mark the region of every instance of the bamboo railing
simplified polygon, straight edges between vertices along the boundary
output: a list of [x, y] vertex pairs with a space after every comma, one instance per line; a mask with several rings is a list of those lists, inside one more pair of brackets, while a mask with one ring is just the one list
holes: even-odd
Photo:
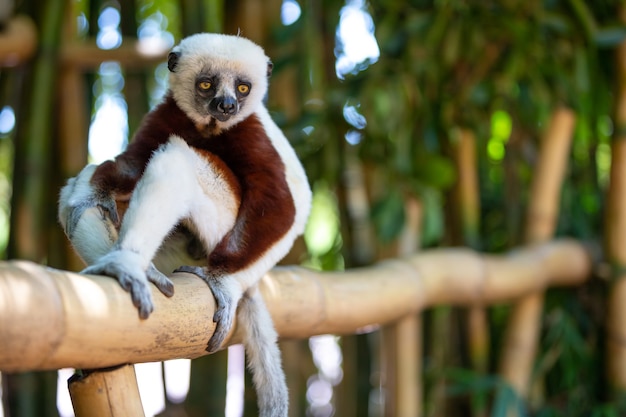
[[[154, 290], [155, 311], [148, 320], [140, 320], [128, 294], [111, 278], [78, 274], [44, 267], [27, 261], [0, 262], [0, 370], [8, 372], [65, 368], [102, 368], [121, 364], [164, 360], [183, 357], [194, 358], [205, 354], [206, 342], [212, 333], [214, 301], [207, 286], [193, 275], [173, 274], [177, 294], [169, 299]], [[296, 267], [277, 267], [261, 281], [260, 287], [280, 335], [285, 338], [302, 338], [325, 333], [343, 334], [355, 332], [367, 325], [390, 323], [435, 304], [465, 305], [501, 303], [556, 285], [576, 285], [585, 281], [591, 272], [591, 261], [584, 246], [574, 240], [559, 240], [517, 250], [505, 256], [485, 255], [466, 249], [448, 249], [432, 250], [400, 260], [385, 261], [371, 267], [332, 273], [322, 273]], [[225, 342], [231, 344], [240, 340], [235, 331]]]
[[[70, 393], [77, 417], [142, 415], [133, 367], [126, 364], [182, 358], [195, 358], [205, 354], [206, 342], [213, 332], [214, 301], [209, 289], [204, 282], [189, 274], [173, 274], [177, 294], [168, 299], [154, 288], [155, 311], [148, 320], [140, 320], [128, 294], [111, 277], [89, 276], [48, 268], [26, 261], [0, 262], [0, 371], [12, 372], [66, 368], [99, 369], [70, 379]], [[590, 275], [592, 263], [585, 246], [575, 240], [559, 240], [522, 248], [503, 256], [486, 255], [467, 249], [435, 249], [401, 259], [385, 261], [370, 267], [330, 273], [321, 273], [297, 267], [277, 267], [262, 279], [260, 288], [282, 338], [303, 338], [326, 333], [342, 334], [353, 333], [376, 324], [401, 323], [410, 315], [437, 304], [482, 305], [506, 302], [554, 286], [582, 284]], [[236, 343], [240, 340], [235, 326], [224, 345]]]

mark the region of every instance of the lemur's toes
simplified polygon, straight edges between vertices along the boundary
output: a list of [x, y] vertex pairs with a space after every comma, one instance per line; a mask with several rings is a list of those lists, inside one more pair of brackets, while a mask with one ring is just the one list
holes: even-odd
[[131, 297], [133, 304], [137, 309], [141, 319], [147, 319], [154, 309], [150, 290], [148, 286], [143, 282], [130, 279], [129, 284]]
[[208, 342], [206, 350], [211, 353], [215, 352], [221, 347], [233, 324], [236, 308], [236, 303], [232, 296], [224, 284], [225, 277], [216, 277], [207, 272], [206, 268], [194, 266], [182, 266], [174, 272], [185, 272], [197, 275], [207, 283], [211, 290], [216, 303], [213, 321], [216, 325], [213, 334]]
[[130, 293], [133, 304], [138, 310], [140, 318], [147, 319], [154, 309], [151, 292], [148, 284], [148, 280], [145, 272], [140, 265], [137, 258], [132, 252], [124, 251], [113, 251], [102, 257], [96, 263], [84, 269], [81, 273], [97, 275], [104, 275], [112, 277], [116, 279], [122, 288]]
[[198, 276], [204, 280], [205, 282], [207, 279], [207, 275], [203, 267], [193, 266], [183, 265], [173, 271], [175, 272], [179, 272], [190, 273]]
[[115, 200], [111, 198], [97, 200], [97, 205], [109, 218], [114, 224], [119, 225], [120, 219], [119, 221], [119, 216]]
[[162, 273], [151, 263], [148, 268], [146, 272], [147, 277], [149, 281], [153, 283], [162, 293], [168, 297], [172, 297], [174, 294], [174, 285], [172, 281], [168, 277]]

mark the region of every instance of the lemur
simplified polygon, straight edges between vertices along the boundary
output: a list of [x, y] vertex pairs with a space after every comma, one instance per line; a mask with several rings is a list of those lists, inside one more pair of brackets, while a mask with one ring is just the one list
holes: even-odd
[[162, 102], [147, 114], [127, 149], [115, 158], [98, 165], [88, 165], [61, 189], [59, 208], [59, 221], [75, 249], [88, 266], [82, 273], [112, 276], [129, 292], [141, 318], [146, 319], [153, 310], [149, 281], [168, 297], [174, 294], [174, 284], [165, 275], [175, 270], [196, 274], [208, 284], [216, 300], [215, 330], [207, 345], [208, 352], [218, 351], [231, 328], [235, 315], [243, 329], [246, 352], [259, 400], [260, 416], [286, 417], [288, 406], [287, 390], [273, 322], [255, 286], [262, 276], [287, 254], [297, 236], [303, 233], [311, 202], [311, 192], [305, 172], [293, 148], [270, 116], [264, 104], [272, 64], [261, 47], [243, 37], [205, 33], [186, 37], [168, 55], [169, 88]]

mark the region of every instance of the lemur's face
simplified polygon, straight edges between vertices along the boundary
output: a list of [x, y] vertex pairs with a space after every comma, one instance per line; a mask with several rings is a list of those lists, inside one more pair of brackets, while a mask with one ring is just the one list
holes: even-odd
[[247, 39], [235, 36], [212, 34], [198, 34], [184, 39], [180, 44], [173, 49], [168, 58], [168, 67], [170, 71], [170, 88], [179, 107], [197, 124], [208, 126], [217, 131], [227, 128], [245, 119], [260, 105], [267, 91], [268, 77], [271, 72], [271, 63], [260, 47]]

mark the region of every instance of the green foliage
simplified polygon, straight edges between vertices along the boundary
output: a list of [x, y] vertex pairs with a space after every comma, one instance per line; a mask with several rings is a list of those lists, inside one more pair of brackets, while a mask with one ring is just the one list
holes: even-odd
[[451, 398], [462, 397], [472, 400], [484, 401], [485, 398], [490, 398], [491, 410], [490, 417], [504, 417], [508, 415], [512, 412], [519, 417], [524, 417], [528, 415], [523, 399], [518, 396], [513, 388], [505, 381], [499, 377], [494, 375], [484, 375], [465, 369], [452, 368], [446, 371], [445, 375], [450, 382], [447, 393]]

